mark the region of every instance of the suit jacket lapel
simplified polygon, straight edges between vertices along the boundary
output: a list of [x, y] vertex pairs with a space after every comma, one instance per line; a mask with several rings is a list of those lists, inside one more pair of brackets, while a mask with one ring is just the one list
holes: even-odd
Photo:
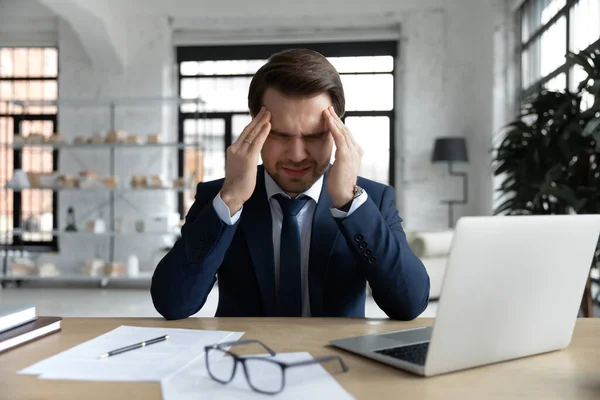
[[257, 172], [257, 181], [255, 190], [253, 194], [244, 206], [244, 210], [241, 217], [240, 224], [243, 229], [254, 268], [260, 291], [265, 312], [265, 316], [275, 316], [275, 284], [274, 253], [272, 239], [272, 220], [269, 203], [267, 198], [264, 179], [264, 171], [262, 166], [259, 166]]
[[324, 316], [324, 309], [323, 298], [325, 281], [332, 251], [337, 237], [339, 233], [339, 228], [332, 215], [330, 209], [332, 205], [331, 198], [327, 190], [326, 183], [327, 173], [326, 173], [319, 199], [315, 212], [312, 225], [308, 275], [311, 312], [312, 317]]

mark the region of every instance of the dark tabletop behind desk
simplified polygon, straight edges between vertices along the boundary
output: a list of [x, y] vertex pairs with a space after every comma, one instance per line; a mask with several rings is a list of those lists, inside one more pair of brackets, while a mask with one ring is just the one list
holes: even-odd
[[561, 399], [600, 399], [600, 319], [578, 319], [572, 343], [566, 350], [431, 378], [422, 378], [373, 361], [325, 346], [331, 339], [407, 328], [432, 324], [433, 319], [420, 319], [410, 322], [401, 322], [386, 320], [340, 319], [265, 319], [210, 318], [202, 319], [191, 318], [179, 321], [167, 321], [159, 319], [105, 318], [65, 318], [62, 322], [62, 331], [0, 355], [0, 398], [13, 400], [30, 399], [99, 399], [106, 400], [161, 399], [159, 383], [125, 383], [39, 380], [36, 376], [19, 375], [15, 372], [36, 362], [100, 335], [121, 325], [242, 331], [246, 332], [243, 338], [261, 339], [277, 352], [308, 351], [314, 356], [336, 353], [342, 356], [350, 368], [348, 373], [335, 373], [333, 365], [327, 366], [343, 387], [359, 399], [506, 399], [510, 398]]

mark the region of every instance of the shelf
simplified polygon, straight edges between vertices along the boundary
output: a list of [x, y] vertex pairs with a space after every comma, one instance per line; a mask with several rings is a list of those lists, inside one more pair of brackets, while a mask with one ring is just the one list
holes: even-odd
[[204, 145], [199, 143], [181, 143], [175, 142], [173, 143], [21, 143], [17, 144], [13, 143], [0, 143], [0, 147], [18, 149], [36, 147], [52, 148], [87, 149], [109, 149], [113, 148], [118, 149], [132, 149], [155, 148], [172, 148], [183, 149], [187, 148], [196, 149], [204, 149]]

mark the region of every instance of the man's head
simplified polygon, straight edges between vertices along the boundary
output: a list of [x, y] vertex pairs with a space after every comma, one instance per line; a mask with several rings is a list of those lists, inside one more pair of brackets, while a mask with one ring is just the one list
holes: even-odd
[[342, 116], [345, 110], [345, 102], [342, 84], [338, 73], [325, 57], [314, 51], [303, 49], [294, 49], [275, 54], [255, 74], [250, 85], [248, 100], [249, 108], [252, 116], [257, 115], [263, 105], [271, 112], [271, 132], [265, 142], [261, 152], [264, 167], [282, 189], [292, 196], [302, 193], [309, 188], [322, 176], [329, 164], [333, 145], [333, 139], [323, 116], [323, 111], [332, 104], [337, 115]]

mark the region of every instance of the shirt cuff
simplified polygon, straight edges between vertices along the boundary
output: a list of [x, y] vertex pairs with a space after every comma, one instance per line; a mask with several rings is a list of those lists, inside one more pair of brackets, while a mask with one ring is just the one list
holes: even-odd
[[357, 209], [368, 200], [368, 195], [366, 191], [363, 191], [363, 193], [353, 200], [350, 208], [348, 212], [345, 212], [335, 208], [329, 208], [334, 218], [345, 218], [349, 216]]
[[229, 225], [234, 225], [240, 218], [243, 207], [234, 215], [230, 216], [231, 215], [229, 207], [224, 203], [221, 197], [219, 192], [213, 200], [213, 206], [217, 214], [221, 219], [225, 223]]

